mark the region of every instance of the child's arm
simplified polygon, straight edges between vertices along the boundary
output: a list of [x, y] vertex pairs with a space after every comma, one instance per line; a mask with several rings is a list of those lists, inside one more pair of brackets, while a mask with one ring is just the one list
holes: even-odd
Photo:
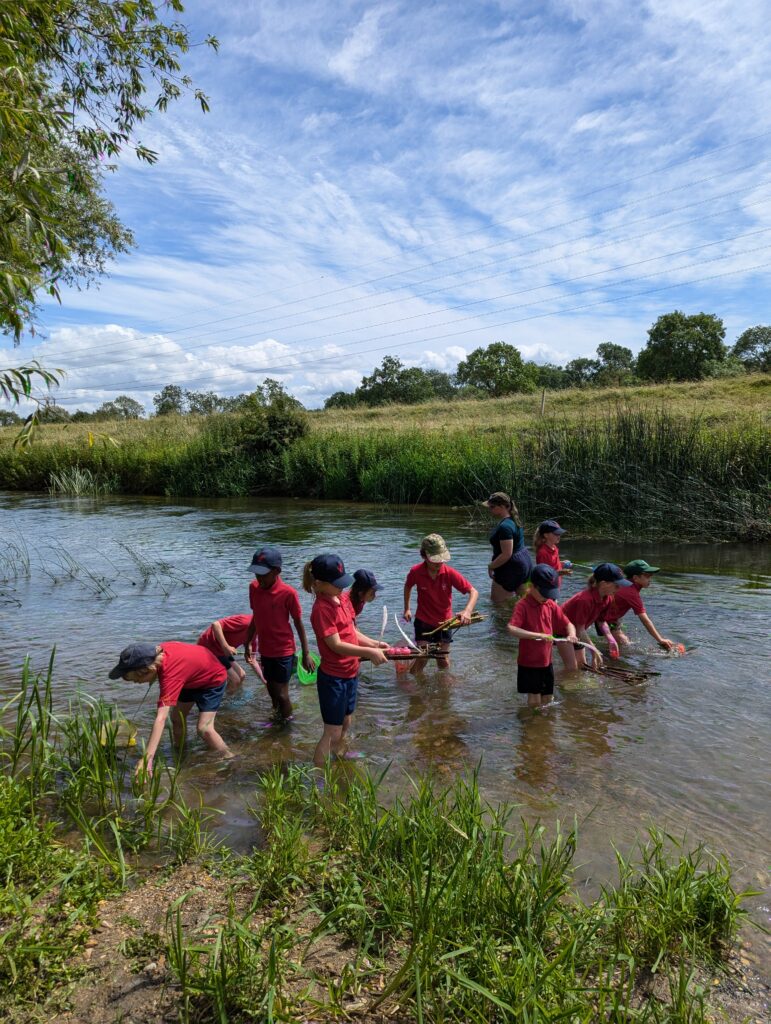
[[293, 617], [294, 626], [298, 636], [301, 645], [302, 661], [303, 666], [306, 672], [313, 673], [315, 666], [311, 659], [307, 636], [301, 617]]
[[466, 606], [459, 614], [459, 619], [462, 623], [466, 624], [470, 623], [471, 615], [476, 605], [478, 598], [478, 591], [472, 586], [468, 594], [468, 600]]
[[257, 632], [256, 616], [253, 614], [248, 630], [244, 645], [245, 659], [254, 668], [255, 660], [252, 648]]
[[647, 613], [643, 613], [638, 617], [647, 631], [661, 647], [667, 650], [672, 650], [675, 646], [674, 642], [660, 635]]
[[225, 637], [219, 620], [212, 623], [212, 631], [220, 646], [222, 651], [225, 656], [233, 656], [237, 655], [237, 648], [232, 647], [227, 641]]
[[377, 647], [383, 649], [387, 649], [390, 645], [384, 641], [376, 640], [367, 636], [357, 629], [356, 632], [359, 643], [364, 647]]
[[140, 760], [135, 770], [135, 775], [141, 775], [144, 771], [150, 777], [152, 774], [154, 757], [163, 736], [169, 713], [171, 709], [167, 706], [162, 706], [157, 709], [157, 713], [143, 757]]
[[323, 638], [325, 643], [333, 653], [345, 657], [354, 657], [370, 661], [375, 665], [384, 664], [388, 660], [380, 647], [374, 647], [363, 645], [356, 645], [342, 641], [337, 632]]
[[507, 629], [513, 636], [524, 639], [541, 640], [552, 640], [551, 634], [534, 632], [523, 629], [523, 628], [508, 624]]
[[597, 621], [597, 626], [602, 634], [606, 637], [609, 647], [610, 656], [614, 659], [618, 658], [620, 655], [618, 643], [616, 639], [613, 635], [608, 625], [605, 621]]
[[405, 583], [404, 590], [404, 608], [403, 617], [405, 621], [411, 621], [412, 615], [410, 608], [410, 600], [411, 592], [413, 588], [412, 584]]
[[[589, 644], [592, 648], [592, 669], [597, 670], [602, 668], [604, 663], [602, 656], [593, 644], [585, 626], [577, 629], [577, 639]], [[577, 654], [580, 659], [585, 653], [583, 648]]]

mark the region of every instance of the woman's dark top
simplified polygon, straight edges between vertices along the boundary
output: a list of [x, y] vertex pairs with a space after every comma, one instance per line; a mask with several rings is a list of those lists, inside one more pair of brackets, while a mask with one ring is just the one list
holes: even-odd
[[533, 566], [533, 559], [524, 544], [524, 532], [521, 526], [517, 525], [511, 517], [507, 517], [499, 522], [492, 531], [489, 539], [493, 549], [492, 561], [501, 554], [501, 542], [505, 540], [513, 540], [513, 548], [511, 558], [493, 571], [493, 579], [504, 589], [510, 592], [516, 591], [528, 578]]

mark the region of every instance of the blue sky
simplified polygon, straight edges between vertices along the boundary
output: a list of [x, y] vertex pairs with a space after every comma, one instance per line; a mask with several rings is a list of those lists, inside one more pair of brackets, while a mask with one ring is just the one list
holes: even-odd
[[730, 343], [747, 326], [768, 321], [771, 270], [771, 55], [765, 2], [566, 0], [547, 2], [226, 2], [217, 6], [195, 1], [184, 16], [197, 39], [213, 32], [222, 43], [219, 55], [196, 47], [186, 65], [212, 102], [207, 116], [186, 100], [146, 125], [140, 139], [160, 153], [153, 168], [128, 158], [107, 185], [121, 217], [135, 232], [139, 247], [116, 262], [99, 289], [64, 292], [62, 306], [46, 305], [41, 336], [0, 352], [3, 366], [33, 357], [68, 370], [57, 400], [69, 407], [91, 408], [124, 392], [152, 409], [152, 395], [167, 383], [228, 394], [251, 390], [267, 376], [278, 378], [310, 408], [339, 388], [349, 390], [389, 352], [411, 364], [450, 370], [473, 348], [503, 339], [541, 363], [592, 354], [599, 342], [612, 341], [640, 350], [651, 322], [673, 308], [722, 315]]

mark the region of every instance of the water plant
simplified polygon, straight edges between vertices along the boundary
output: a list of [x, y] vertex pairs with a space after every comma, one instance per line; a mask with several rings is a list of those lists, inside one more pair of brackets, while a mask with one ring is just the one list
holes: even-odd
[[51, 495], [62, 495], [78, 497], [98, 497], [113, 493], [118, 490], [118, 480], [114, 477], [101, 477], [88, 467], [73, 465], [51, 472], [48, 481], [48, 490]]

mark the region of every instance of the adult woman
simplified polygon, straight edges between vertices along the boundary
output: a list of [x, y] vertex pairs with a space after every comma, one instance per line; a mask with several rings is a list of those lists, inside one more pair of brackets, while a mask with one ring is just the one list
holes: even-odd
[[483, 504], [498, 521], [489, 538], [493, 551], [493, 556], [488, 566], [488, 574], [492, 580], [491, 589], [491, 599], [496, 605], [511, 599], [517, 595], [521, 596], [533, 566], [533, 559], [524, 544], [524, 533], [516, 507], [509, 496], [502, 492], [494, 492]]

